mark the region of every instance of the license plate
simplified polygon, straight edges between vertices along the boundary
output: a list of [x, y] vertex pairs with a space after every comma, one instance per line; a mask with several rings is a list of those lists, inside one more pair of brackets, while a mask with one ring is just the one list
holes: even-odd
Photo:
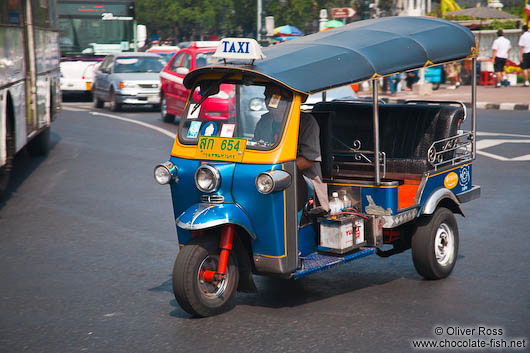
[[151, 96], [147, 97], [147, 99], [148, 103], [152, 103], [157, 104], [161, 101], [160, 100], [158, 96]]
[[86, 82], [86, 89], [87, 91], [91, 91], [91, 82]]
[[206, 137], [204, 136], [199, 138], [195, 156], [196, 159], [213, 160], [235, 162], [240, 162], [242, 161], [247, 141], [246, 139], [215, 137]]

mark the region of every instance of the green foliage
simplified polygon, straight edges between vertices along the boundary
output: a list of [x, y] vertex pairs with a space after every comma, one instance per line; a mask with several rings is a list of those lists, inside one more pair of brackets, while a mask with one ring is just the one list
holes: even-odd
[[[220, 37], [231, 35], [236, 36], [248, 36], [255, 37], [257, 18], [257, 0], [136, 0], [136, 15], [139, 23], [146, 25], [150, 34], [157, 33], [162, 39], [169, 36], [178, 40], [187, 40], [208, 39], [209, 35], [214, 34]], [[276, 27], [287, 24], [295, 26], [305, 33], [310, 33], [317, 29], [319, 12], [323, 8], [329, 9], [336, 7], [355, 7], [356, 0], [262, 0], [265, 16], [274, 16]], [[392, 4], [394, 0], [380, 0], [388, 7]]]

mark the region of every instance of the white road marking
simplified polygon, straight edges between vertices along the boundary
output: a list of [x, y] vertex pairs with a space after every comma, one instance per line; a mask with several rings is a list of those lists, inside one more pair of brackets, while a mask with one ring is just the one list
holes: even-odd
[[517, 137], [530, 138], [530, 135], [511, 134], [507, 133], [501, 133], [483, 132], [477, 131], [476, 135], [479, 136], [500, 136]]
[[89, 111], [85, 109], [73, 108], [75, 107], [65, 106], [63, 105], [61, 108], [61, 110], [71, 111], [80, 112], [86, 112]]
[[504, 143], [530, 143], [530, 139], [526, 140], [504, 139], [485, 139], [483, 140], [477, 141], [476, 148], [477, 146], [477, 154], [481, 154], [481, 155], [502, 161], [530, 161], [530, 154], [528, 154], [512, 158], [508, 158], [491, 153], [483, 151], [481, 150], [492, 147], [497, 146]]
[[128, 122], [142, 126], [159, 132], [173, 139], [176, 137], [176, 134], [170, 131], [156, 126], [151, 124], [119, 116], [115, 115], [97, 112], [90, 112], [90, 114], [97, 116], [101, 116]]

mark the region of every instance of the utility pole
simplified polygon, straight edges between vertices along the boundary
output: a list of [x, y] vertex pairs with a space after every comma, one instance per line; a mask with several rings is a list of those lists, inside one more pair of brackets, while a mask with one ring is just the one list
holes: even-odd
[[256, 38], [259, 43], [261, 40], [262, 19], [262, 0], [257, 0], [257, 34]]

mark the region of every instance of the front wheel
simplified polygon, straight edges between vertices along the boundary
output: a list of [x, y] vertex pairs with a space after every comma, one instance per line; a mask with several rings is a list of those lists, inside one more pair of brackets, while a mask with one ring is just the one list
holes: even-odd
[[458, 252], [459, 240], [459, 236], [457, 224], [454, 214], [447, 208], [441, 207], [436, 210], [432, 216], [425, 216], [420, 219], [416, 230], [412, 238], [412, 253], [414, 265], [418, 273], [425, 278], [432, 280], [441, 279], [449, 276], [455, 265]]
[[95, 87], [92, 94], [92, 95], [94, 107], [97, 108], [103, 108], [104, 106], [104, 101], [98, 97], [95, 91]]
[[109, 102], [110, 108], [110, 110], [114, 112], [117, 112], [121, 111], [122, 105], [117, 100], [117, 96], [115, 92], [113, 91], [111, 91], [110, 100], [110, 104]]
[[217, 270], [219, 259], [218, 237], [207, 236], [201, 238], [195, 239], [181, 249], [175, 261], [173, 272], [173, 289], [176, 300], [183, 309], [190, 314], [204, 317], [216, 315], [231, 309], [234, 305], [236, 289], [239, 278], [239, 272], [232, 253], [230, 253], [227, 268], [226, 275], [222, 280], [211, 283], [207, 283], [202, 277], [202, 273], [206, 270]]

